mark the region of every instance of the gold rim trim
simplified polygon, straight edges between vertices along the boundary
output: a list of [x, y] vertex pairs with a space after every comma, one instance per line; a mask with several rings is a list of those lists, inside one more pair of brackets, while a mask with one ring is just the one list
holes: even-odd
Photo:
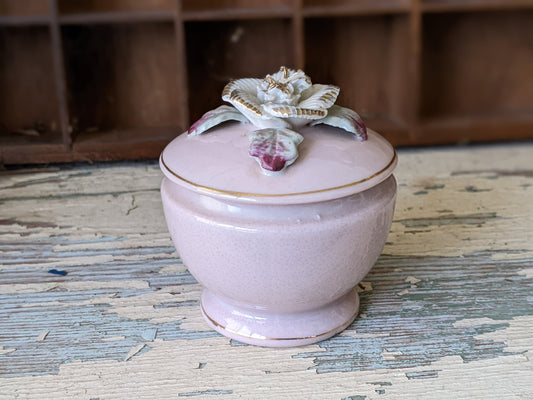
[[258, 340], [273, 341], [287, 341], [304, 340], [313, 339], [332, 334], [341, 330], [348, 326], [358, 315], [359, 307], [355, 313], [344, 323], [332, 329], [322, 333], [316, 335], [301, 337], [279, 338], [273, 338], [261, 336], [252, 336], [243, 334], [228, 328], [220, 324], [210, 317], [205, 310], [201, 303], [201, 309], [204, 315], [214, 326], [234, 335], [250, 339]]
[[161, 162], [166, 169], [168, 171], [178, 179], [199, 189], [211, 192], [217, 194], [231, 195], [237, 197], [284, 197], [314, 194], [337, 190], [355, 186], [365, 182], [381, 174], [392, 166], [397, 159], [397, 154], [395, 150], [394, 151], [393, 157], [387, 165], [379, 171], [368, 177], [351, 183], [330, 188], [309, 191], [292, 193], [278, 194], [266, 194], [230, 191], [200, 185], [181, 176], [168, 167], [164, 159], [163, 154], [160, 155]]

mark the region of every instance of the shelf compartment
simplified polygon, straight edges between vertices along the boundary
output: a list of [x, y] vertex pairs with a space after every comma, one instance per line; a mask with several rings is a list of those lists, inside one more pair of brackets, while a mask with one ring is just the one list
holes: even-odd
[[153, 158], [157, 158], [167, 144], [182, 132], [177, 127], [151, 127], [149, 128], [138, 128], [93, 132], [83, 132], [78, 135], [73, 145], [72, 158], [79, 161], [99, 160], [134, 159]]
[[337, 104], [356, 110], [368, 125], [377, 129], [387, 129], [381, 133], [397, 136], [398, 132], [408, 134], [405, 127], [409, 112], [409, 101], [404, 100], [409, 88], [408, 73], [409, 21], [407, 16], [397, 15], [386, 15], [382, 16], [361, 16], [338, 18], [314, 18], [305, 22], [307, 60], [305, 70], [315, 83], [333, 83], [341, 88]]
[[247, 77], [255, 77], [262, 78], [267, 74], [277, 72], [281, 66], [293, 67], [294, 61], [294, 47], [292, 41], [291, 21], [287, 19], [273, 19], [272, 20], [238, 21], [189, 22], [185, 24], [186, 34], [186, 44], [188, 56], [189, 94], [190, 122], [196, 121], [204, 112], [223, 104], [221, 94], [224, 87], [231, 79]]
[[70, 130], [75, 134], [82, 132], [101, 132], [134, 128], [149, 128], [185, 125], [179, 118], [179, 98], [181, 91], [178, 78], [177, 56], [169, 56], [177, 53], [173, 23], [145, 23], [133, 25], [110, 25], [66, 26], [62, 27], [65, 66], [67, 80]]
[[48, 28], [32, 26], [33, 27], [0, 27], [0, 93], [4, 94], [0, 97], [0, 146], [62, 144], [58, 101], [55, 86], [50, 33]]
[[163, 11], [174, 11], [178, 3], [174, 0], [58, 0], [58, 10], [60, 15], [79, 14], [104, 13], [111, 13], [132, 12], [137, 13]]
[[9, 26], [42, 25], [46, 25], [50, 23], [51, 19], [49, 13], [48, 4], [48, 0], [28, 0], [24, 1], [16, 0], [0, 0], [0, 26]]
[[49, 9], [49, 0], [0, 0], [0, 16], [25, 16], [48, 15], [50, 10]]
[[68, 147], [62, 143], [61, 139], [52, 133], [45, 133], [38, 138], [26, 137], [13, 137], [6, 140], [0, 140], [0, 163], [6, 164], [32, 164], [58, 162], [66, 162], [73, 161], [70, 154]]
[[200, 20], [204, 21], [213, 20], [226, 20], [263, 18], [282, 17], [290, 17], [292, 14], [292, 0], [223, 0], [219, 1], [205, 0], [182, 0], [183, 19], [187, 21], [195, 21]]
[[531, 22], [533, 18], [533, 10], [529, 11], [481, 12], [472, 13], [432, 14], [424, 16], [423, 25], [424, 31], [422, 55], [422, 81], [421, 120], [460, 119], [470, 117], [483, 119], [495, 115], [509, 118], [533, 112], [533, 81], [530, 74], [533, 69], [533, 26]]
[[533, 8], [533, 2], [530, 0], [423, 0], [421, 4], [423, 12], [449, 12], [495, 10], [514, 9]]
[[[421, 145], [449, 144], [451, 143], [466, 144], [475, 142], [479, 143], [498, 140], [505, 141], [511, 138], [515, 140], [524, 139], [531, 139], [531, 133], [533, 130], [533, 113], [521, 113], [510, 116], [508, 115], [490, 115], [478, 116], [450, 117], [429, 119], [422, 122], [419, 127], [419, 134], [416, 138], [415, 143]], [[511, 131], [513, 136], [508, 135]]]
[[369, 0], [335, 0], [331, 1], [325, 0], [304, 0], [302, 12], [305, 17], [321, 17], [344, 16], [356, 15], [379, 14], [406, 13], [410, 11], [410, 0], [385, 0], [381, 1]]
[[31, 25], [40, 26], [48, 26], [51, 21], [51, 17], [44, 15], [32, 15], [10, 16], [4, 16], [0, 15], [0, 26], [33, 26]]
[[177, 10], [177, 2], [170, 0], [152, 0], [148, 1], [140, 0], [116, 0], [108, 1], [102, 0], [84, 1], [59, 0], [59, 22], [63, 25], [94, 24], [111, 24], [130, 23], [153, 22], [172, 22], [175, 18]]
[[175, 12], [164, 10], [156, 10], [154, 11], [138, 11], [126, 12], [122, 11], [116, 12], [87, 13], [71, 14], [59, 16], [59, 21], [61, 25], [101, 24], [141, 23], [144, 22], [172, 22], [175, 18]]

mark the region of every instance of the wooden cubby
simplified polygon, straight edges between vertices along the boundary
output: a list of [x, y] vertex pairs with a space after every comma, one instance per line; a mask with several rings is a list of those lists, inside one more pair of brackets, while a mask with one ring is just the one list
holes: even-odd
[[176, 111], [179, 107], [179, 92], [177, 57], [167, 56], [175, 53], [175, 41], [172, 22], [147, 22], [137, 24], [71, 25], [62, 27], [63, 48], [69, 115], [69, 129], [72, 133], [74, 152], [98, 157], [100, 151], [107, 153], [106, 158], [127, 158], [131, 149], [123, 145], [129, 141], [145, 151], [150, 141], [163, 143], [175, 135], [175, 128], [185, 126]]
[[[19, 23], [28, 17], [47, 17], [50, 12], [48, 0], [2, 0], [0, 3], [0, 18], [3, 18], [2, 24], [9, 24], [8, 16], [14, 23]], [[41, 19], [42, 22], [45, 19]]]
[[425, 143], [435, 138], [439, 142], [467, 139], [475, 141], [528, 137], [533, 137], [533, 47], [533, 9], [527, 10], [517, 10], [454, 12], [431, 14], [424, 17], [421, 71], [421, 91], [420, 124], [425, 135], [420, 139]]
[[212, 0], [182, 0], [182, 11], [184, 19], [190, 21], [223, 20], [250, 19], [270, 17], [291, 17], [293, 8], [293, 0], [220, 0], [216, 1]]
[[[201, 22], [193, 21], [185, 23], [185, 30], [186, 42], [189, 97], [190, 121], [198, 119], [207, 110], [218, 107], [221, 103], [221, 92], [229, 80], [236, 78], [249, 77], [250, 65], [254, 66], [255, 76], [263, 76], [278, 70], [280, 65], [294, 65], [293, 54], [293, 44], [291, 38], [291, 21], [287, 19], [262, 19], [254, 21], [244, 20], [237, 20]], [[246, 60], [242, 55], [247, 54]], [[211, 33], [205, 36], [206, 31]]]
[[379, 131], [395, 145], [443, 144], [533, 138], [533, 47], [533, 0], [119, 0], [0, 0], [0, 164], [155, 158], [165, 145], [206, 111], [221, 104], [220, 92], [228, 80], [244, 77], [261, 77], [276, 70], [282, 65], [304, 69], [316, 83], [334, 83], [342, 89], [337, 103], [357, 110], [370, 127]]
[[[306, 53], [306, 71], [315, 81], [333, 83], [341, 88], [337, 103], [356, 110], [368, 124], [372, 128], [378, 131], [385, 131], [398, 139], [405, 133], [409, 115], [403, 96], [409, 89], [407, 77], [409, 40], [408, 17], [403, 14], [373, 15], [342, 17], [313, 18], [305, 21]], [[333, 46], [323, 39], [324, 32], [328, 32], [328, 38], [337, 44]], [[374, 71], [369, 75], [368, 70]]]

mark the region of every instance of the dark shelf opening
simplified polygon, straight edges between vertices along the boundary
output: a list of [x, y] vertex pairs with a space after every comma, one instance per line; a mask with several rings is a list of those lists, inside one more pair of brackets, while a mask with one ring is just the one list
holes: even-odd
[[67, 79], [70, 129], [75, 134], [79, 132], [95, 132], [145, 127], [162, 127], [183, 125], [178, 116], [179, 98], [179, 87], [177, 57], [167, 56], [176, 53], [175, 35], [173, 25], [169, 23], [146, 23], [135, 25], [113, 25], [67, 26], [62, 28], [64, 54]]
[[409, 82], [406, 78], [408, 63], [408, 20], [406, 16], [390, 15], [381, 16], [359, 16], [339, 18], [314, 18], [306, 21], [305, 30], [307, 56], [305, 70], [316, 83], [333, 83], [341, 88], [337, 104], [356, 110], [370, 127], [386, 129], [383, 133], [387, 135], [388, 131], [405, 131], [409, 106], [405, 104], [404, 98]]
[[276, 72], [282, 64], [288, 67], [293, 67], [293, 44], [291, 40], [291, 21], [287, 19], [274, 19], [272, 20], [242, 21], [187, 22], [185, 26], [186, 30], [188, 61], [189, 84], [190, 122], [196, 121], [205, 112], [222, 104], [221, 94], [224, 87], [230, 80], [250, 76], [252, 70], [254, 76], [262, 79], [266, 74]]
[[533, 69], [533, 10], [529, 11], [511, 11], [439, 14], [432, 14], [424, 17], [424, 31], [422, 67], [422, 100], [421, 116], [423, 120], [470, 117], [474, 119], [493, 119], [495, 115], [501, 118], [533, 113], [533, 80], [531, 76]]
[[61, 143], [62, 139], [60, 129], [58, 100], [56, 94], [53, 67], [50, 33], [47, 27], [34, 27], [0, 27], [0, 94], [0, 139], [2, 145], [16, 144]]

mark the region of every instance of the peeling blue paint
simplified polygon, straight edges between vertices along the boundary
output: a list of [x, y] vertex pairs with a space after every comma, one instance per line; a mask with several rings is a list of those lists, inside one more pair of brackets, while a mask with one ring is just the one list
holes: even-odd
[[428, 379], [437, 378], [440, 371], [441, 370], [427, 370], [423, 371], [409, 372], [405, 374], [406, 376], [409, 380], [414, 379]]
[[[51, 374], [58, 374], [60, 365], [78, 360], [85, 362], [109, 360], [123, 361], [132, 347], [151, 341], [151, 337], [146, 337], [147, 333], [157, 331], [157, 338], [164, 340], [191, 340], [218, 336], [214, 331], [201, 332], [187, 331], [180, 328], [181, 320], [156, 324], [146, 320], [131, 320], [105, 311], [112, 311], [112, 306], [103, 304], [76, 305], [67, 307], [51, 304], [45, 306], [49, 319], [42, 318], [42, 306], [29, 306], [14, 312], [3, 311], [0, 315], [0, 326], [7, 326], [4, 318], [9, 320], [9, 325], [18, 327], [17, 332], [0, 332], [0, 346], [7, 348], [17, 348], [14, 352], [0, 355], [0, 376], [5, 377]], [[34, 341], [37, 334], [43, 331], [50, 331], [44, 341]], [[65, 320], [61, 327], [48, 325], [50, 321]], [[124, 340], [105, 341], [105, 339], [124, 335]], [[151, 349], [147, 346], [135, 356]], [[0, 296], [0, 300], [5, 301], [6, 296]], [[24, 300], [18, 296], [12, 300]]]
[[[156, 257], [162, 253], [175, 253], [174, 247], [146, 247], [131, 249], [109, 249], [104, 253], [119, 256], [146, 254], [151, 257], [149, 263], [142, 259], [105, 262], [89, 266], [79, 265], [68, 267], [68, 276], [61, 277], [61, 283], [100, 279], [105, 282], [132, 280], [148, 282], [146, 289], [107, 288], [73, 291], [52, 289], [47, 292], [0, 294], [0, 346], [15, 348], [14, 352], [0, 355], [0, 375], [4, 377], [51, 374], [58, 373], [60, 365], [78, 360], [85, 362], [107, 360], [124, 361], [131, 348], [155, 340], [193, 340], [219, 336], [215, 331], [189, 331], [180, 328], [181, 320], [157, 324], [146, 320], [135, 320], [119, 317], [104, 299], [137, 296], [171, 286], [198, 284], [188, 272], [168, 273], [159, 273], [164, 267], [181, 263], [178, 257]], [[27, 268], [4, 269], [0, 275], [0, 284], [56, 283], [58, 279], [30, 262]], [[72, 243], [61, 237], [41, 239], [42, 246], [24, 246], [24, 261], [39, 256], [39, 261], [50, 257], [85, 256], [95, 255], [95, 251], [75, 252], [56, 252], [51, 249], [54, 245]], [[168, 302], [161, 307], [197, 305], [198, 301], [186, 302]], [[38, 332], [49, 331], [45, 340], [35, 342]], [[94, 298], [103, 298], [100, 304], [81, 304]], [[16, 327], [16, 331], [5, 332], [4, 326]], [[146, 345], [135, 357], [151, 350]], [[11, 252], [15, 252], [11, 244], [3, 242]], [[121, 340], [105, 340], [114, 337], [125, 337]], [[43, 318], [43, 309], [47, 314], [48, 318]], [[111, 240], [107, 237], [95, 240]], [[15, 260], [7, 259], [8, 264]], [[175, 314], [179, 318], [179, 309]]]
[[491, 189], [480, 189], [473, 186], [467, 186], [462, 190], [459, 191], [462, 192], [475, 193], [484, 192], [488, 192], [493, 190]]
[[61, 276], [65, 276], [69, 273], [67, 271], [54, 269], [50, 269], [49, 271], [48, 269], [48, 273]]
[[97, 249], [70, 251], [58, 251], [54, 250], [55, 246], [63, 244], [71, 244], [67, 242], [62, 243], [55, 238], [43, 238], [35, 240], [31, 245], [23, 242], [3, 241], [0, 245], [0, 251], [6, 252], [5, 257], [2, 261], [3, 265], [8, 266], [11, 264], [37, 264], [44, 259], [61, 259], [83, 257], [93, 257], [99, 255], [109, 255], [115, 257], [134, 255], [143, 255], [172, 254], [176, 252], [174, 246], [147, 247], [143, 247], [120, 249], [121, 248], [109, 249]]
[[[460, 355], [466, 362], [510, 355], [504, 343], [476, 338], [476, 336], [508, 327], [508, 320], [515, 316], [533, 314], [533, 280], [518, 273], [523, 269], [533, 267], [533, 258], [500, 262], [491, 259], [491, 254], [482, 252], [462, 257], [451, 258], [427, 257], [422, 261], [410, 256], [382, 256], [366, 280], [373, 283], [374, 291], [361, 293], [361, 312], [367, 314], [367, 318], [358, 318], [349, 329], [355, 329], [364, 337], [338, 336], [319, 344], [321, 351], [298, 354], [295, 358], [312, 358], [317, 373], [411, 367], [428, 365], [446, 356]], [[116, 315], [104, 298], [137, 296], [171, 286], [197, 284], [196, 280], [187, 272], [161, 273], [162, 268], [181, 263], [172, 246], [152, 246], [148, 243], [137, 248], [61, 251], [59, 245], [86, 244], [90, 247], [98, 242], [127, 241], [127, 237], [96, 237], [90, 240], [70, 241], [67, 237], [57, 236], [47, 238], [33, 239], [29, 245], [25, 240], [1, 242], [0, 249], [6, 257], [2, 261], [4, 267], [10, 264], [26, 264], [27, 268], [4, 270], [0, 277], [0, 284], [19, 284], [57, 282], [58, 278], [47, 274], [48, 268], [40, 268], [39, 263], [46, 260], [112, 255], [113, 260], [92, 264], [89, 269], [86, 265], [64, 266], [69, 275], [60, 278], [61, 282], [75, 282], [100, 279], [105, 282], [131, 280], [147, 282], [146, 289], [103, 288], [86, 291], [59, 291], [0, 295], [0, 345], [16, 351], [0, 355], [0, 374], [5, 377], [57, 373], [61, 364], [76, 360], [87, 361], [116, 360], [122, 362], [133, 347], [148, 343], [156, 338], [162, 340], [191, 340], [220, 336], [214, 331], [189, 331], [181, 328], [181, 320], [158, 324], [145, 320], [132, 320]], [[480, 224], [498, 217], [495, 212], [464, 215], [443, 214], [436, 218], [398, 220], [406, 227], [420, 227], [459, 224]], [[496, 322], [459, 328], [453, 324], [461, 318], [491, 318]], [[172, 301], [157, 305], [153, 309], [175, 308], [177, 316], [181, 306], [198, 306], [198, 300], [184, 302]], [[427, 379], [438, 376], [438, 372], [430, 371], [408, 374], [407, 379]], [[42, 318], [44, 308], [52, 321], [63, 320], [62, 328], [47, 326], [47, 320]], [[78, 305], [95, 297], [103, 297], [102, 304]], [[46, 340], [34, 341], [37, 333], [49, 330]], [[422, 280], [413, 285], [405, 280], [410, 275]], [[3, 332], [2, 326], [18, 327], [16, 332]], [[135, 357], [152, 350], [147, 344]], [[384, 350], [398, 355], [383, 359]], [[376, 391], [384, 391], [387, 382], [375, 382], [381, 387]], [[222, 394], [193, 392], [184, 395]], [[109, 341], [104, 340], [117, 336], [125, 339]], [[429, 266], [420, 272], [417, 267], [422, 264]], [[231, 347], [243, 344], [230, 340]], [[498, 297], [505, 297], [506, 302], [497, 302]]]
[[163, 303], [156, 305], [154, 305], [154, 309], [173, 308], [178, 307], [199, 306], [201, 301], [197, 300], [186, 300], [188, 301], [174, 302], [169, 302]]
[[149, 328], [151, 329], [147, 329], [141, 333], [142, 338], [147, 341], [153, 341], [156, 337], [158, 330], [157, 328]]
[[[506, 260], [505, 264], [492, 260], [489, 253], [476, 253], [465, 257], [450, 258], [426, 257], [424, 263], [433, 267], [419, 271], [416, 266], [421, 264], [412, 257], [382, 256], [370, 274], [364, 279], [373, 283], [374, 291], [361, 293], [361, 312], [367, 314], [367, 318], [358, 318], [350, 328], [366, 335], [362, 338], [347, 336], [337, 336], [319, 344], [321, 351], [299, 354], [296, 358], [313, 358], [318, 373], [408, 367], [427, 365], [445, 356], [460, 355], [466, 362], [514, 354], [506, 351], [504, 343], [475, 338], [484, 333], [505, 329], [513, 316], [532, 314], [533, 280], [519, 274], [522, 269], [533, 266], [533, 259]], [[96, 297], [123, 297], [136, 296], [169, 286], [197, 284], [189, 272], [171, 273], [159, 273], [160, 268], [180, 261], [179, 259], [165, 258], [147, 266], [144, 260], [98, 264], [90, 273], [82, 266], [69, 267], [69, 275], [61, 279], [80, 280], [94, 278], [96, 270], [105, 272], [105, 281], [131, 279], [146, 281], [150, 284], [145, 290], [110, 288], [68, 292], [64, 291], [0, 295], [0, 326], [14, 326], [21, 327], [17, 333], [0, 331], [0, 346], [17, 350], [0, 356], [0, 375], [11, 376], [57, 373], [61, 364], [74, 361], [124, 360], [131, 348], [157, 338], [163, 340], [192, 340], [219, 336], [213, 331], [201, 332], [182, 330], [180, 321], [155, 324], [145, 320], [130, 320], [109, 312], [112, 307], [108, 304], [74, 305]], [[475, 326], [457, 327], [453, 324], [463, 318], [482, 318], [492, 318], [495, 322]], [[48, 311], [51, 320], [65, 319], [64, 329], [53, 330], [42, 317], [43, 307]], [[0, 284], [6, 276], [18, 276], [21, 283], [35, 272], [29, 267], [9, 274], [0, 274]], [[176, 302], [169, 301], [153, 308], [163, 308], [198, 305], [198, 301]], [[45, 341], [38, 342], [28, 339], [43, 331], [50, 331]], [[392, 359], [381, 357], [384, 350], [400, 353]], [[414, 276], [421, 281], [414, 285], [405, 281], [407, 276]], [[431, 378], [432, 374], [410, 375], [410, 379]], [[507, 298], [506, 302], [495, 301], [500, 291]], [[114, 336], [125, 336], [121, 341], [104, 341]], [[242, 346], [238, 342], [230, 341], [230, 346]], [[16, 365], [15, 372], [10, 372], [9, 365]], [[147, 345], [140, 353], [151, 351]], [[398, 293], [404, 290], [409, 291], [401, 297]], [[386, 336], [369, 337], [369, 333]], [[511, 311], [508, 304], [515, 305]]]
[[[186, 284], [197, 283], [187, 272], [176, 274], [154, 274], [149, 272], [157, 271], [167, 266], [182, 263], [173, 246], [152, 246], [148, 244], [142, 247], [130, 248], [93, 249], [74, 251], [64, 251], [56, 250], [58, 245], [86, 244], [91, 245], [95, 243], [112, 241], [111, 237], [107, 236], [84, 241], [71, 241], [62, 236], [35, 239], [29, 244], [23, 241], [1, 241], [0, 246], [4, 274], [0, 274], [0, 283], [18, 284], [57, 282], [57, 277], [46, 273], [50, 269], [45, 267], [39, 275], [39, 264], [44, 260], [58, 260], [67, 261], [70, 257], [74, 260], [81, 258], [90, 259], [97, 255], [110, 255], [112, 260], [90, 265], [89, 269], [87, 265], [62, 265], [63, 269], [68, 270], [68, 276], [62, 277], [61, 282], [103, 279], [107, 282], [115, 280], [129, 280], [134, 279], [147, 280], [150, 286], [157, 287], [168, 286], [170, 281], [174, 284]], [[125, 241], [128, 237], [118, 237], [117, 241]], [[146, 257], [149, 261], [138, 259], [140, 255]], [[9, 269], [9, 265], [17, 265], [17, 269]], [[127, 259], [135, 255], [135, 260]], [[20, 265], [27, 265], [27, 268], [21, 268]], [[9, 281], [5, 280], [8, 275]]]
[[233, 339], [230, 339], [230, 343], [229, 341], [231, 347], [235, 347], [248, 346], [248, 344], [245, 344], [241, 342], [237, 341]]
[[434, 184], [436, 185], [425, 186], [424, 189], [427, 190], [436, 190], [445, 188], [445, 185], [443, 184]]
[[0, 204], [11, 202], [36, 201], [43, 200], [44, 197], [47, 201], [54, 200], [74, 200], [82, 198], [98, 197], [102, 197], [111, 196], [116, 198], [122, 195], [127, 195], [150, 192], [159, 192], [159, 188], [147, 188], [145, 189], [125, 190], [121, 191], [94, 193], [80, 193], [60, 194], [41, 196], [19, 196], [0, 198]]
[[517, 177], [524, 177], [528, 178], [533, 177], [533, 170], [523, 169], [525, 170], [485, 170], [455, 171], [451, 173], [451, 176], [464, 175], [472, 174], [476, 175], [485, 174], [491, 174], [490, 176], [491, 178], [508, 177], [512, 176]]
[[[516, 316], [533, 315], [533, 308], [527, 300], [533, 291], [533, 280], [518, 273], [524, 268], [533, 266], [531, 259], [500, 262], [491, 259], [490, 253], [478, 253], [467, 257], [425, 257], [424, 264], [432, 267], [420, 271], [417, 267], [421, 262], [413, 261], [414, 257], [382, 256], [371, 272], [365, 279], [373, 283], [373, 291], [360, 293], [361, 299], [360, 312], [366, 314], [367, 318], [359, 318], [347, 329], [353, 329], [364, 336], [336, 336], [319, 344], [321, 351], [301, 353], [294, 358], [313, 358], [314, 364], [313, 369], [320, 373], [414, 367], [428, 365], [446, 356], [461, 356], [465, 362], [488, 359], [515, 354], [506, 350], [506, 343], [477, 338], [481, 334], [504, 329], [510, 325], [506, 322]], [[466, 327], [454, 325], [458, 320], [490, 317], [495, 322]], [[414, 285], [404, 281], [407, 276], [414, 276], [421, 281]], [[391, 358], [382, 358], [384, 350], [397, 355]], [[409, 292], [401, 296], [397, 294], [405, 289]], [[497, 301], [501, 297], [507, 301]]]

